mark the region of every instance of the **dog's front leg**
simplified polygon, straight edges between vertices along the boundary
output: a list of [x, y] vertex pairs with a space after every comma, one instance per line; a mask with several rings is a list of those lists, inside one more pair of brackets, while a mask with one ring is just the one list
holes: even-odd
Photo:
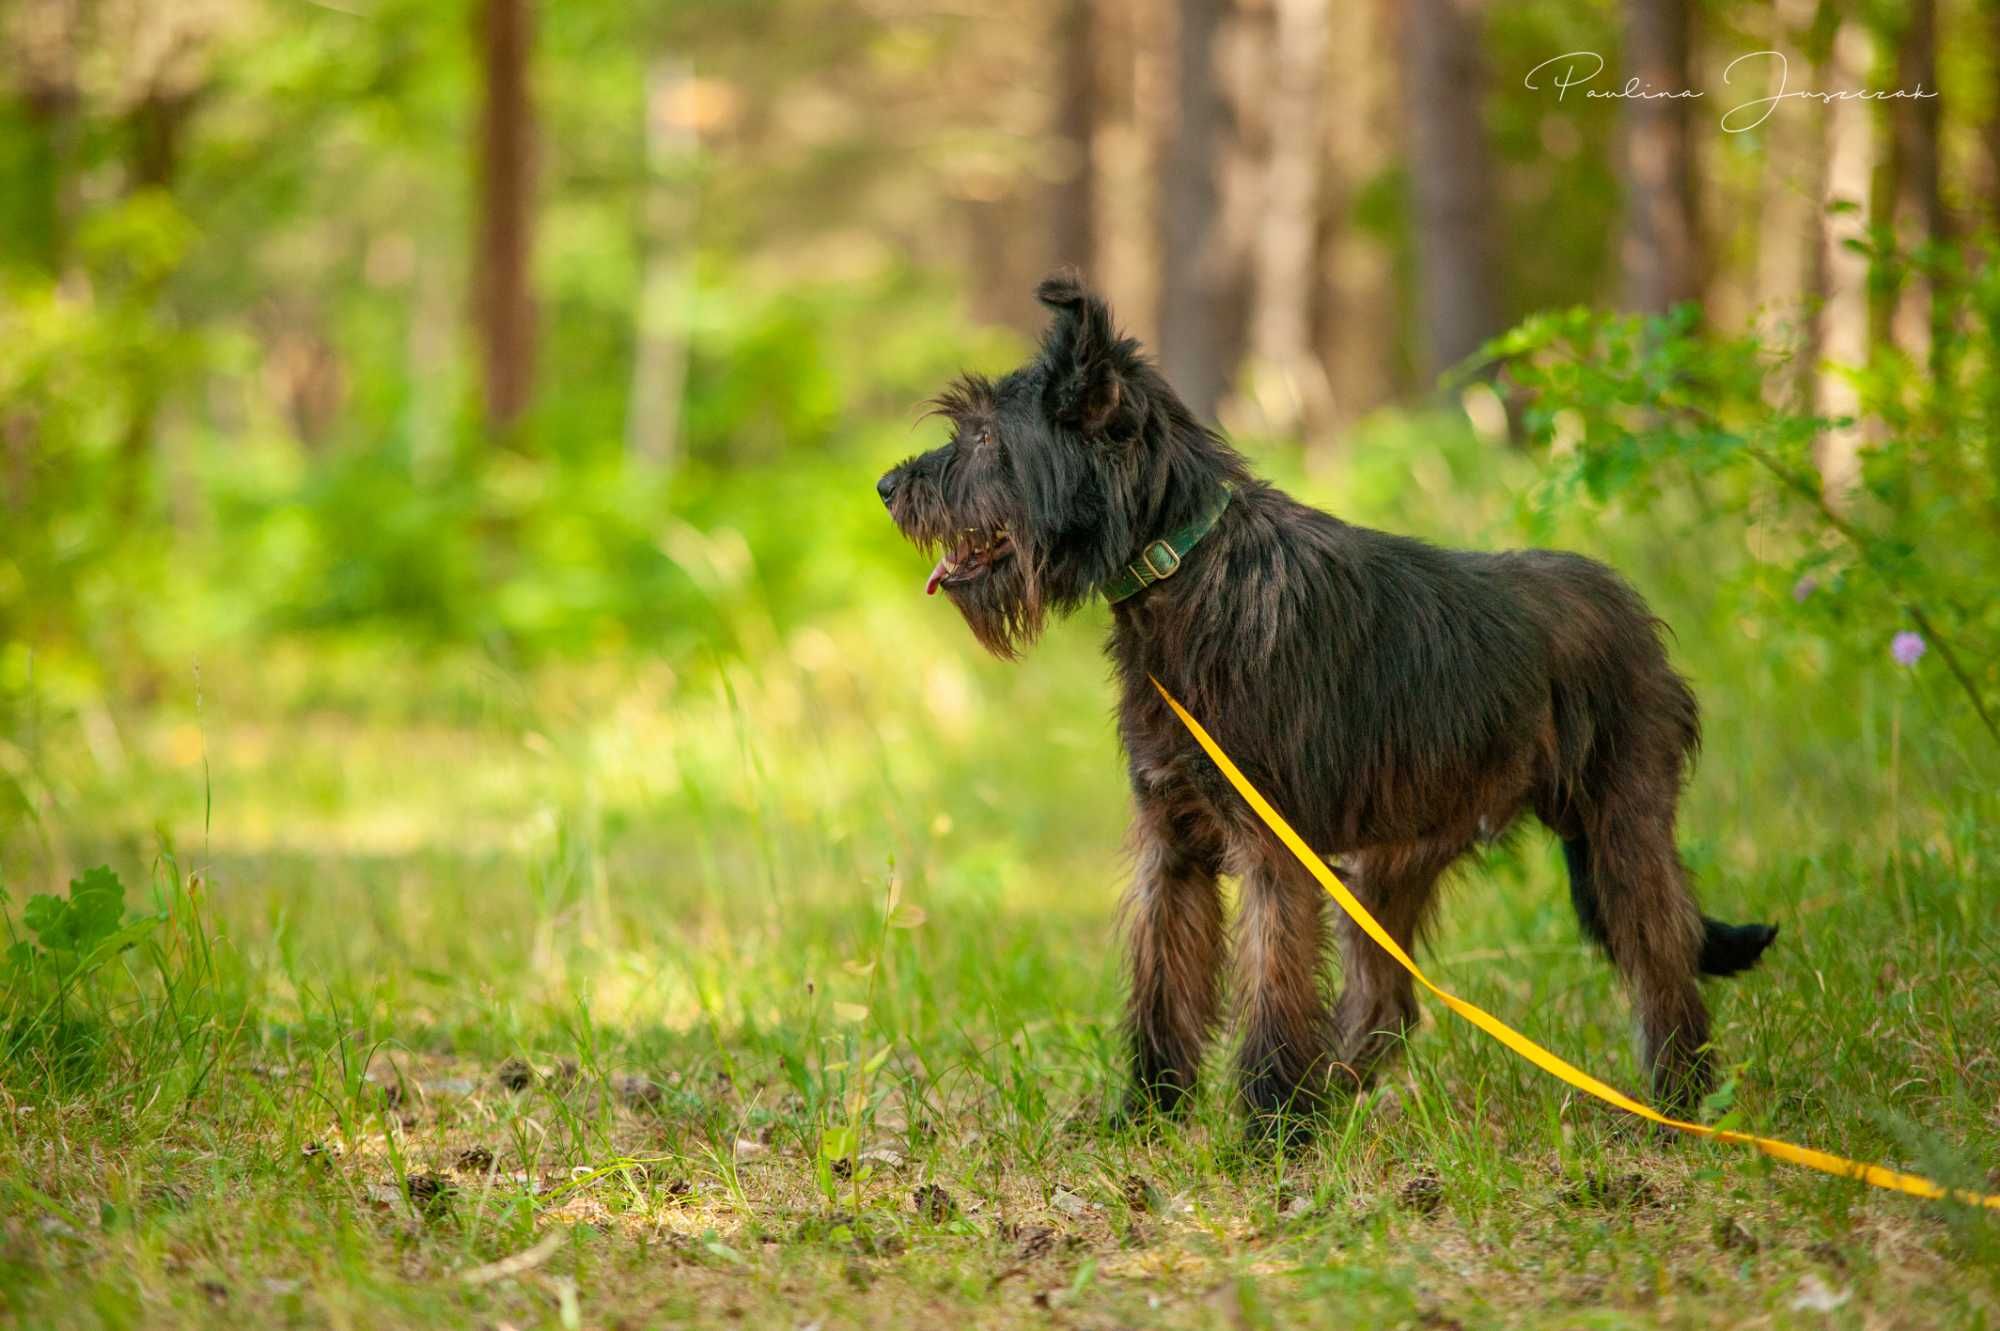
[[1124, 906], [1132, 976], [1128, 1020], [1133, 1082], [1131, 1110], [1138, 1113], [1157, 1108], [1171, 1112], [1179, 1109], [1195, 1086], [1203, 1053], [1217, 1023], [1225, 932], [1218, 876], [1219, 851], [1186, 813], [1178, 817], [1167, 802], [1143, 798], [1133, 828], [1134, 874]]
[[1253, 1116], [1253, 1132], [1272, 1133], [1312, 1112], [1322, 1100], [1332, 1066], [1329, 1054], [1331, 1024], [1323, 974], [1328, 940], [1325, 893], [1279, 847], [1261, 842], [1241, 873], [1241, 916], [1235, 953], [1242, 1044], [1238, 1055], [1241, 1092]]

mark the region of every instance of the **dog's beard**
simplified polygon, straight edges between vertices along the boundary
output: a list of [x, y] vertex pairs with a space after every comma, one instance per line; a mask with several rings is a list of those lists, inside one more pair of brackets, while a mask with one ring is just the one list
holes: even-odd
[[943, 594], [960, 612], [980, 644], [1001, 659], [1015, 660], [1040, 634], [1045, 618], [1037, 551], [1002, 522], [990, 521], [971, 526], [955, 518], [924, 523], [917, 531], [905, 526], [905, 533], [919, 549], [935, 561], [922, 587], [926, 595]]
[[978, 502], [950, 506], [934, 485], [911, 485], [895, 496], [889, 510], [901, 533], [934, 562], [922, 586], [926, 595], [944, 594], [960, 612], [979, 643], [995, 656], [1008, 660], [1016, 659], [1039, 637], [1045, 618], [1040, 545], [1032, 531], [1023, 531], [1018, 512], [1004, 511], [1002, 504]]
[[963, 582], [945, 581], [937, 585], [961, 613], [976, 639], [991, 653], [1004, 660], [1015, 660], [1039, 636], [1045, 618], [1034, 570], [1024, 552], [1016, 548], [1013, 557], [990, 566], [975, 579]]

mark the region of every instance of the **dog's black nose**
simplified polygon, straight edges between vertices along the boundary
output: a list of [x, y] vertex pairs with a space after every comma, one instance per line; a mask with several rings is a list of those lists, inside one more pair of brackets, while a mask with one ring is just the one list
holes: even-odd
[[877, 490], [880, 497], [886, 506], [891, 501], [898, 486], [895, 472], [885, 474], [878, 482]]

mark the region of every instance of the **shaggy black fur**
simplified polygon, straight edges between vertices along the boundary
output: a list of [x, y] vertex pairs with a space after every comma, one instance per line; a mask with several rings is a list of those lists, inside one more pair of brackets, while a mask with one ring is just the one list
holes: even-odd
[[[1563, 839], [1578, 917], [1632, 989], [1657, 1100], [1687, 1110], [1709, 1086], [1708, 1019], [1697, 978], [1746, 969], [1772, 940], [1774, 927], [1721, 925], [1700, 915], [1674, 841], [1675, 806], [1699, 737], [1696, 700], [1666, 659], [1655, 618], [1613, 571], [1579, 555], [1548, 551], [1464, 553], [1350, 525], [1295, 501], [1252, 475], [1241, 457], [1192, 415], [1103, 304], [1067, 273], [1043, 281], [1037, 295], [1055, 314], [1037, 359], [996, 382], [967, 376], [933, 403], [954, 428], [950, 443], [890, 470], [877, 487], [903, 534], [941, 557], [927, 589], [944, 591], [988, 649], [1011, 658], [1034, 639], [1048, 616], [1079, 607], [1157, 536], [1179, 529], [1227, 482], [1235, 498], [1174, 576], [1114, 606], [1108, 653], [1123, 693], [1118, 717], [1134, 796], [1135, 876], [1127, 901], [1132, 980], [1129, 1022], [1137, 1103], [1173, 1107], [1188, 1093], [1221, 1011], [1224, 956], [1233, 954], [1242, 1042], [1238, 1076], [1252, 1112], [1267, 1119], [1336, 1087], [1363, 1084], [1417, 1018], [1410, 979], [1358, 930], [1339, 920], [1345, 990], [1329, 1005], [1322, 984], [1331, 903], [1226, 784], [1147, 682], [1154, 674], [1190, 709], [1310, 843], [1343, 861], [1355, 890], [1406, 948], [1427, 920], [1439, 876], [1467, 850], [1531, 811]], [[1240, 878], [1241, 921], [1227, 949], [1218, 875]]]

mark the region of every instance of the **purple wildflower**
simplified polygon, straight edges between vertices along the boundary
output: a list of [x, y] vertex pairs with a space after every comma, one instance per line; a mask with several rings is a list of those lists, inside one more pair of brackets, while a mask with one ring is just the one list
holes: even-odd
[[1814, 575], [1809, 574], [1799, 577], [1792, 590], [1792, 599], [1797, 603], [1802, 604], [1819, 588], [1819, 581]]
[[1891, 655], [1898, 664], [1907, 667], [1912, 667], [1920, 660], [1927, 650], [1927, 643], [1920, 634], [1910, 631], [1896, 633], [1891, 644]]

